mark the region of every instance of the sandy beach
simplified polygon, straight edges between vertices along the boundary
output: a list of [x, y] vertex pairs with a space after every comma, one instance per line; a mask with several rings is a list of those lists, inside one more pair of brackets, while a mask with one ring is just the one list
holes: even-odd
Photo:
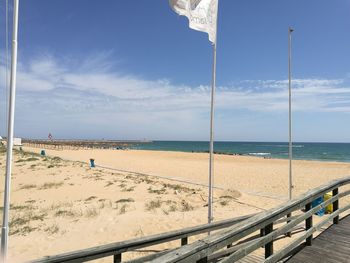
[[[203, 184], [207, 185], [208, 179], [208, 154], [204, 153], [193, 153], [161, 151], [125, 150], [120, 151], [114, 150], [103, 150], [95, 149], [93, 150], [64, 150], [58, 151], [50, 150], [46, 150], [48, 155], [57, 156], [66, 159], [88, 163], [90, 158], [94, 158], [97, 165], [123, 170], [152, 175], [181, 179], [190, 182]], [[282, 200], [286, 199], [288, 195], [288, 160], [276, 159], [266, 159], [258, 157], [223, 155], [215, 155], [215, 177], [214, 181], [216, 187], [227, 189], [232, 189], [251, 194], [259, 194], [277, 197]], [[335, 179], [347, 176], [350, 176], [350, 163], [309, 161], [293, 161], [294, 197], [308, 190]], [[31, 148], [27, 148], [28, 151], [39, 152], [39, 149]]]
[[[39, 157], [40, 148], [24, 148], [24, 152], [15, 152], [11, 202], [11, 230], [9, 251], [11, 262], [20, 262], [45, 256], [148, 235], [206, 223], [207, 219], [207, 202], [208, 154], [198, 153], [124, 150], [46, 150], [47, 157]], [[215, 160], [215, 175], [214, 210], [215, 221], [259, 212], [276, 206], [286, 200], [287, 194], [288, 162], [284, 160], [251, 157], [216, 155]], [[295, 196], [327, 182], [350, 174], [350, 164], [307, 161], [294, 161]], [[126, 254], [124, 258], [143, 255], [141, 251]], [[88, 163], [90, 158], [94, 159], [98, 167], [91, 169]], [[2, 172], [4, 170], [4, 152], [2, 151], [0, 160]], [[156, 246], [160, 250], [172, 245]], [[109, 262], [108, 258], [100, 262]]]

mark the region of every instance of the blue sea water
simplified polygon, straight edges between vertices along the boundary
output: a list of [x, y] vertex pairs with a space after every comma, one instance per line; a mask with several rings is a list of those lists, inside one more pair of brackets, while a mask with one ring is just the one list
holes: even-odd
[[[288, 159], [288, 143], [282, 142], [214, 142], [214, 151], [218, 153], [229, 154], [234, 154], [252, 156], [258, 156], [268, 158], [277, 158]], [[293, 159], [304, 160], [334, 161], [339, 162], [350, 162], [350, 143], [303, 143], [295, 142], [293, 145]], [[208, 152], [210, 143], [201, 141], [155, 141], [150, 143], [138, 144], [132, 147], [134, 149], [150, 150], [169, 151], [196, 152]]]

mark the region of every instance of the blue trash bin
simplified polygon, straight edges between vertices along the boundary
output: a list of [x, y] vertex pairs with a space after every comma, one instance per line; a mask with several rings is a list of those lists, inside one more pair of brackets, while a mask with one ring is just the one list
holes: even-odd
[[96, 167], [95, 166], [94, 160], [95, 161], [94, 159], [90, 159], [90, 167], [92, 168]]
[[[316, 199], [313, 201], [312, 202], [312, 207], [315, 207], [322, 203], [323, 203], [324, 199], [323, 201], [323, 197], [323, 196]], [[315, 214], [319, 216], [323, 216], [325, 213], [325, 209], [323, 208], [321, 209], [315, 213]]]
[[45, 150], [41, 150], [41, 154], [40, 152], [41, 156], [45, 156], [46, 155]]

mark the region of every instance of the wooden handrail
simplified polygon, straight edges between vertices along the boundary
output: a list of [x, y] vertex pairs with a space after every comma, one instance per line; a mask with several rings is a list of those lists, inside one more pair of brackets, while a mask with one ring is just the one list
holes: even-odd
[[[314, 207], [305, 213], [300, 215], [294, 219], [290, 221], [284, 226], [279, 228], [275, 231], [261, 238], [239, 250], [234, 253], [221, 262], [224, 263], [229, 262], [233, 262], [242, 258], [250, 253], [254, 251], [258, 248], [270, 242], [271, 242], [279, 236], [287, 233], [296, 226], [300, 223], [307, 219], [315, 213], [321, 209], [325, 208], [332, 203], [340, 198], [345, 196], [350, 195], [350, 190], [343, 193], [333, 197], [322, 203]], [[330, 221], [329, 217], [326, 221], [326, 222]], [[308, 228], [311, 229], [312, 227]]]
[[176, 240], [181, 240], [188, 237], [221, 229], [229, 227], [245, 220], [254, 215], [246, 215], [248, 216], [243, 216], [232, 219], [224, 220], [212, 223], [182, 229], [160, 234], [139, 238], [121, 242], [117, 242], [105, 245], [90, 248], [66, 253], [58, 255], [50, 256], [35, 260], [29, 262], [34, 263], [74, 262], [83, 262], [110, 256], [118, 255], [124, 252], [136, 249], [143, 248]]
[[[338, 194], [339, 187], [350, 183], [350, 177], [333, 181], [326, 185], [314, 189], [310, 191], [298, 198], [290, 201], [278, 207], [256, 215], [224, 231], [209, 236], [203, 239], [197, 241], [189, 245], [184, 246], [154, 260], [152, 262], [158, 263], [173, 262], [204, 262], [207, 257], [214, 252], [247, 236], [256, 231], [272, 224], [277, 220], [295, 211], [303, 208], [314, 200], [328, 192], [332, 191], [338, 193], [330, 200], [323, 203], [329, 204], [332, 203], [337, 205], [333, 209], [338, 209], [338, 202], [339, 198], [349, 193]], [[333, 212], [330, 218], [336, 220], [341, 212], [345, 211], [350, 208], [349, 206]], [[267, 244], [274, 235], [273, 232], [260, 239], [264, 241], [259, 244], [258, 248], [263, 244]], [[306, 212], [306, 216], [299, 217], [305, 219], [311, 217], [313, 212], [319, 210], [322, 205]], [[304, 235], [303, 238], [309, 237], [316, 231], [317, 227], [311, 227], [307, 232], [311, 235]], [[287, 233], [291, 229], [287, 226], [284, 230], [288, 229]], [[323, 224], [327, 223], [330, 220], [326, 220]], [[290, 224], [297, 219], [287, 223]], [[268, 262], [275, 262], [273, 259]], [[271, 255], [272, 259], [275, 256]], [[271, 246], [270, 249], [272, 253]]]
[[322, 221], [315, 226], [312, 227], [308, 230], [303, 235], [299, 237], [292, 243], [288, 245], [283, 249], [266, 259], [265, 263], [272, 263], [276, 262], [281, 259], [291, 251], [292, 249], [310, 236], [315, 232], [319, 230], [327, 223], [331, 220], [332, 220], [341, 213], [345, 212], [345, 211], [350, 209], [350, 205], [347, 205], [347, 206], [343, 208], [338, 210], [330, 215], [327, 219]]

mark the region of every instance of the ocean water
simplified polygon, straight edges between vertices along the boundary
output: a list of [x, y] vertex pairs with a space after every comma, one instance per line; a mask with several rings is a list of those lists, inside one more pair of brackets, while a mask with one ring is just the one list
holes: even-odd
[[[288, 159], [288, 143], [282, 142], [214, 142], [214, 151], [218, 153], [229, 154], [234, 154], [250, 156], [258, 156], [268, 158], [277, 158]], [[302, 160], [336, 161], [337, 162], [350, 162], [350, 143], [307, 143], [295, 142], [293, 145], [293, 159]], [[194, 152], [209, 152], [209, 143], [201, 141], [155, 141], [150, 143], [138, 144], [132, 147], [134, 149], [148, 150], [171, 151]]]

